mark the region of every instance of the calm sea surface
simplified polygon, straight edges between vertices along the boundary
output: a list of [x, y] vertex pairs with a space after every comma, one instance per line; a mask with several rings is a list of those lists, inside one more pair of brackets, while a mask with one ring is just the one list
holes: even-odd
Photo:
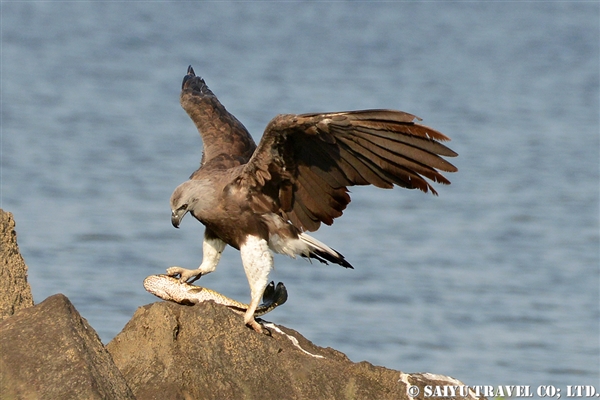
[[[181, 79], [191, 63], [230, 111], [243, 121], [258, 141], [268, 121], [277, 114], [389, 107], [411, 112], [452, 138], [450, 146], [460, 154], [451, 186], [438, 187], [439, 197], [402, 189], [353, 188], [353, 202], [339, 221], [314, 235], [343, 253], [357, 269], [350, 270], [277, 256], [272, 279], [287, 283], [289, 302], [268, 316], [271, 321], [296, 329], [318, 345], [335, 347], [351, 358], [409, 372], [426, 371], [453, 376], [470, 385], [554, 385], [565, 393], [568, 385], [600, 385], [599, 214], [599, 6], [598, 2], [311, 3], [71, 2], [1, 2], [2, 173], [0, 207], [15, 214], [20, 248], [29, 267], [29, 277], [36, 303], [57, 292], [66, 294], [107, 343], [119, 332], [138, 307], [157, 300], [142, 288], [142, 279], [175, 264], [194, 269], [201, 261], [202, 226], [189, 217], [177, 231], [170, 224], [169, 195], [198, 165], [202, 147], [199, 135], [178, 102]], [[199, 282], [243, 301], [250, 298], [238, 251], [227, 249], [218, 270]]]

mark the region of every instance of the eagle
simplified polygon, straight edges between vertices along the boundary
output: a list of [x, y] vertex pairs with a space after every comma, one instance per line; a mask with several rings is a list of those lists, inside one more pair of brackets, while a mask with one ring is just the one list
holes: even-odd
[[180, 103], [198, 129], [204, 145], [200, 166], [189, 178], [175, 189], [170, 199], [172, 225], [177, 229], [188, 212], [205, 226], [202, 262], [196, 270], [170, 266], [166, 274], [179, 278], [180, 282], [190, 283], [215, 270], [224, 248], [228, 245], [240, 251], [243, 267], [250, 286], [251, 298], [243, 323], [260, 333], [264, 329], [253, 317], [268, 282], [268, 276], [273, 267], [273, 253], [303, 257], [353, 268], [341, 253], [305, 233], [316, 231], [322, 223], [330, 225], [339, 217], [350, 202], [348, 186], [369, 185], [388, 189], [396, 186], [438, 194], [428, 181], [444, 184], [451, 184], [439, 171], [454, 172], [458, 169], [442, 157], [457, 157], [455, 152], [441, 143], [450, 139], [438, 131], [415, 122], [419, 117], [401, 111], [377, 109], [341, 112], [277, 115], [268, 123], [258, 147], [242, 123], [226, 110], [201, 77], [196, 76], [190, 65], [182, 83]]

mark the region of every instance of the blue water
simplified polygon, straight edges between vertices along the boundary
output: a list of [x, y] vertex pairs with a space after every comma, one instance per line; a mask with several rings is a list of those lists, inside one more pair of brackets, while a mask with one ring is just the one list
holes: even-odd
[[[141, 280], [174, 264], [194, 269], [201, 261], [202, 226], [190, 218], [177, 231], [170, 225], [169, 194], [198, 166], [201, 150], [200, 137], [178, 102], [181, 79], [191, 63], [229, 110], [245, 123], [256, 139], [275, 114], [392, 107], [416, 114], [454, 140], [450, 144], [460, 155], [451, 186], [438, 187], [439, 197], [401, 189], [352, 188], [353, 201], [343, 217], [314, 235], [343, 253], [357, 269], [351, 271], [278, 256], [272, 279], [285, 282], [290, 296], [288, 303], [268, 316], [270, 320], [298, 330], [317, 345], [335, 347], [351, 358], [409, 372], [426, 371], [453, 376], [470, 385], [555, 385], [566, 393], [565, 385], [600, 385], [599, 179], [599, 81], [600, 5], [595, 2], [383, 2], [273, 3], [109, 2], [2, 2], [1, 74], [2, 116], [0, 207], [15, 214], [20, 249], [29, 267], [29, 277], [36, 303], [57, 292], [66, 294], [107, 343], [119, 332], [138, 307], [157, 300], [144, 291]], [[237, 250], [227, 249], [218, 269], [199, 283], [244, 301], [250, 296]]]

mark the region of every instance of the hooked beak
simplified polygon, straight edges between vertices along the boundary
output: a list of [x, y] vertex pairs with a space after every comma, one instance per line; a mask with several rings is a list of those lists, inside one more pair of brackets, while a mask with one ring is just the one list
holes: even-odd
[[187, 210], [181, 209], [179, 210], [172, 210], [172, 214], [171, 219], [172, 224], [175, 228], [179, 228], [179, 225], [181, 221], [187, 212]]

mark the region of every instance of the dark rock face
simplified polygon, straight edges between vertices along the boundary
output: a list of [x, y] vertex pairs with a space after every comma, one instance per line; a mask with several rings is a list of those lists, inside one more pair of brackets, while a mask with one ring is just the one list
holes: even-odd
[[12, 315], [18, 310], [24, 308], [33, 306], [33, 299], [30, 288], [27, 282], [27, 267], [19, 251], [17, 243], [17, 237], [15, 229], [15, 222], [11, 213], [6, 212], [0, 209], [0, 320]]
[[129, 324], [106, 346], [138, 399], [407, 399], [406, 385], [400, 377], [408, 375], [364, 362], [354, 364], [343, 354], [333, 349], [317, 347], [293, 330], [278, 328], [297, 339], [304, 352], [286, 336], [271, 328], [272, 336], [257, 333], [243, 325], [242, 318], [224, 307], [208, 302], [191, 307], [165, 302], [159, 302], [139, 308]]
[[20, 311], [0, 323], [0, 398], [5, 399], [134, 399], [133, 395], [93, 328], [79, 314], [68, 299], [63, 294], [56, 294], [37, 305]]

